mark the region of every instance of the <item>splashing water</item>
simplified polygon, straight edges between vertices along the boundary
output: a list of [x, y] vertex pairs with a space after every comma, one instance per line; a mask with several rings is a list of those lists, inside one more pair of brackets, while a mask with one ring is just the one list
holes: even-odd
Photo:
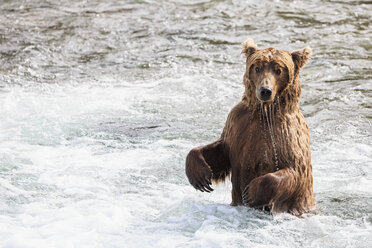
[[[119, 247], [263, 247], [372, 247], [372, 157], [371, 108], [372, 104], [371, 22], [372, 5], [367, 1], [293, 1], [283, 0], [221, 1], [213, 0], [129, 1], [14, 0], [0, 2], [0, 247]], [[301, 107], [310, 127], [314, 191], [321, 212], [298, 218], [284, 214], [274, 217], [250, 208], [229, 206], [231, 199], [231, 183], [215, 185], [215, 191], [211, 194], [196, 192], [187, 180], [184, 169], [185, 157], [191, 148], [212, 142], [219, 138], [228, 113], [244, 92], [242, 77], [245, 71], [245, 60], [240, 54], [241, 44], [248, 36], [254, 39], [259, 48], [272, 47], [292, 51], [309, 45], [314, 52], [309, 62], [301, 72], [302, 90]], [[279, 154], [279, 143], [286, 130], [280, 128], [278, 116], [285, 106], [276, 98], [273, 133]], [[260, 117], [268, 136], [267, 118], [262, 107]], [[270, 137], [265, 137], [266, 144], [272, 149]]]

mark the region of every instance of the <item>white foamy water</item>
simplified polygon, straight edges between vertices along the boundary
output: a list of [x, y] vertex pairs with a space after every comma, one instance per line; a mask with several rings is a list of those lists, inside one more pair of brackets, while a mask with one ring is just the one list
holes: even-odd
[[[92, 1], [86, 2], [64, 1], [12, 1], [0, 3], [0, 247], [269, 247], [372, 247], [372, 111], [370, 3], [361, 1], [313, 1], [305, 3], [286, 1], [194, 1], [189, 2], [171, 1]], [[245, 207], [230, 207], [231, 182], [216, 186], [212, 194], [196, 192], [188, 182], [184, 170], [185, 157], [191, 148], [214, 141], [219, 137], [230, 109], [239, 101], [244, 89], [242, 79], [245, 68], [244, 59], [240, 54], [240, 44], [249, 35], [261, 47], [273, 46], [283, 49], [294, 50], [310, 45], [315, 53], [301, 74], [303, 87], [301, 106], [310, 126], [315, 197], [318, 203], [318, 212], [298, 218], [285, 214], [275, 216]]]

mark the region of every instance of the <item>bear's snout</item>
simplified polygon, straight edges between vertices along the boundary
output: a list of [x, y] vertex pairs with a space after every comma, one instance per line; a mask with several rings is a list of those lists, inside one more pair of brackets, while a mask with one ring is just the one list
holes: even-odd
[[260, 88], [259, 91], [260, 100], [265, 101], [269, 100], [270, 99], [272, 94], [272, 90], [271, 88], [267, 86], [264, 86]]

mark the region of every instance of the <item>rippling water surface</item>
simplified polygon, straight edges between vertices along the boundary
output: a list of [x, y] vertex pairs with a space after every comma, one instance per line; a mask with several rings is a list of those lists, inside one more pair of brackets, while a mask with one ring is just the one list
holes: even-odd
[[[0, 1], [0, 247], [372, 247], [372, 60], [371, 1], [365, 1], [155, 1]], [[243, 91], [242, 79], [245, 68], [240, 43], [248, 37], [252, 37], [261, 48], [271, 46], [286, 50], [295, 50], [310, 45], [313, 50], [313, 57], [301, 73], [303, 88], [301, 107], [310, 125], [315, 189], [319, 212], [298, 218], [284, 214], [275, 217], [246, 207], [230, 207], [230, 182], [219, 186], [210, 194], [196, 192], [188, 183], [184, 170], [185, 156], [192, 147], [214, 141], [219, 137], [229, 110], [239, 101]]]

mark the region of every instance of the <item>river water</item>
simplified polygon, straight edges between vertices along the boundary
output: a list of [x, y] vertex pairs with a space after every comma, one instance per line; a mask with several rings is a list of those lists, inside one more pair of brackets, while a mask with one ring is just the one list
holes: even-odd
[[[205, 0], [179, 1], [36, 1], [3, 0], [0, 6], [0, 247], [372, 247], [372, 30], [372, 5], [370, 1], [266, 1], [209, 1]], [[219, 137], [230, 109], [239, 101], [244, 89], [242, 82], [245, 65], [239, 44], [249, 36], [262, 48], [272, 46], [285, 50], [297, 50], [309, 45], [313, 50], [312, 58], [302, 72], [302, 94], [301, 107], [310, 127], [315, 196], [318, 204], [318, 212], [298, 218], [285, 214], [275, 216], [245, 207], [230, 207], [231, 182], [216, 186], [212, 194], [196, 192], [188, 183], [184, 170], [185, 157], [191, 148], [214, 141]]]

